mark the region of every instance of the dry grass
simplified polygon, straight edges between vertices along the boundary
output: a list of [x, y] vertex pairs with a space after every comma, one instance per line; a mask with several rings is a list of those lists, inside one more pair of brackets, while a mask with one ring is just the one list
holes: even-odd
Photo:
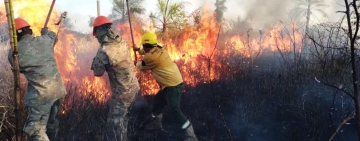
[[11, 92], [13, 78], [11, 70], [11, 66], [9, 65], [7, 57], [9, 48], [10, 47], [8, 43], [1, 43], [0, 46], [0, 97], [1, 95], [0, 99], [1, 107], [6, 107], [6, 106], [11, 103], [8, 103], [9, 99], [10, 99], [8, 94]]
[[12, 96], [10, 95], [12, 91], [13, 77], [11, 69], [11, 67], [7, 61], [8, 60], [7, 58], [8, 50], [10, 47], [8, 43], [1, 43], [0, 46], [0, 97], [0, 137], [3, 138], [8, 138], [5, 132], [6, 131], [10, 131], [14, 128], [13, 124], [9, 121], [9, 116], [13, 110], [13, 106]]
[[[13, 75], [12, 71], [11, 66], [8, 62], [8, 52], [10, 48], [10, 46], [8, 42], [4, 42], [0, 43], [0, 138], [10, 140], [11, 137], [12, 139], [13, 134], [15, 131], [14, 121], [15, 121], [14, 109], [13, 80]], [[19, 107], [21, 111], [21, 115], [19, 119], [20, 121], [20, 125], [22, 128], [22, 122], [26, 117], [26, 109], [25, 111], [22, 103]], [[22, 74], [21, 77], [21, 84], [22, 90], [21, 88], [22, 95], [21, 93], [22, 97], [24, 93], [24, 87], [26, 86], [27, 82], [24, 76]], [[20, 101], [23, 103], [23, 100]]]

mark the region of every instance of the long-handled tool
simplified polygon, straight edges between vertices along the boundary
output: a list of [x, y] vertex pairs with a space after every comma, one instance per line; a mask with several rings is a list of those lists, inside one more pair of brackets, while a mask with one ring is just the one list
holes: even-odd
[[[131, 37], [132, 41], [132, 45], [134, 53], [135, 62], [137, 62], [137, 56], [136, 51], [134, 47], [135, 47], [134, 37], [133, 36], [132, 27], [130, 15], [130, 8], [128, 2], [128, 0], [126, 0], [127, 10], [129, 22]], [[139, 91], [135, 96], [134, 100], [131, 103], [127, 112], [126, 116], [131, 116], [129, 115], [131, 110], [132, 109], [138, 94], [140, 94], [141, 90], [141, 86]], [[140, 84], [141, 85], [141, 83], [140, 83], [141, 79], [141, 75], [140, 74], [139, 82]]]
[[130, 30], [131, 37], [132, 41], [132, 45], [134, 53], [135, 62], [137, 62], [137, 55], [135, 49], [134, 50], [135, 45], [132, 29], [132, 27], [130, 15], [130, 10], [128, 0], [126, 0], [127, 10], [129, 22]]
[[15, 27], [14, 14], [12, 6], [12, 1], [10, 0], [4, 0], [4, 1], [6, 8], [6, 13], [8, 21], [9, 31], [10, 39], [10, 43], [12, 47], [13, 51], [13, 64], [14, 84], [14, 89], [15, 109], [15, 123], [16, 141], [20, 141], [21, 139], [21, 131], [19, 118], [20, 114], [19, 108], [20, 102], [20, 73], [19, 62], [18, 47], [17, 36]]
[[53, 0], [48, 13], [44, 26], [44, 28], [46, 28], [48, 24], [48, 22], [50, 18], [54, 5], [56, 1], [57, 0]]
[[97, 16], [100, 16], [100, 4], [99, 0], [97, 0]]
[[56, 25], [60, 25], [62, 20], [66, 18], [67, 14], [66, 10], [65, 12], [63, 12], [59, 18], [58, 22], [54, 24]]
[[54, 24], [57, 25], [58, 25], [58, 29], [57, 36], [59, 34], [61, 26], [62, 20], [66, 18], [67, 14], [66, 10], [65, 12], [63, 12], [59, 18], [58, 22]]

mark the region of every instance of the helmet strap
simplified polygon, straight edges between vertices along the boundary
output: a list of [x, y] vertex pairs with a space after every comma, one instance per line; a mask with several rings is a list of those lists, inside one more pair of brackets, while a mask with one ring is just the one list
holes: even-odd
[[23, 33], [29, 31], [30, 29], [29, 25], [28, 27], [24, 27], [19, 29], [20, 30], [16, 30], [17, 34]]
[[162, 48], [164, 48], [162, 46], [158, 45], [155, 47]]
[[151, 44], [145, 43], [147, 44], [143, 44], [143, 48], [151, 48], [159, 46], [156, 44]]
[[27, 35], [32, 35], [33, 33], [32, 29], [29, 27], [26, 27], [22, 28], [16, 31], [17, 36], [17, 40], [20, 41], [20, 40], [24, 35], [29, 34]]

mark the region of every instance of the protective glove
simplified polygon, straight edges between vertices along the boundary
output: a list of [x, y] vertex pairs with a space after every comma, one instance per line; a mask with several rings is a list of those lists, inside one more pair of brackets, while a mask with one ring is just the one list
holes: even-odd
[[134, 65], [137, 67], [142, 66], [143, 61], [134, 61]]
[[43, 28], [41, 30], [41, 35], [46, 35], [49, 31], [47, 27]]
[[133, 45], [133, 49], [136, 51], [139, 51], [141, 49], [135, 45], [134, 47]]

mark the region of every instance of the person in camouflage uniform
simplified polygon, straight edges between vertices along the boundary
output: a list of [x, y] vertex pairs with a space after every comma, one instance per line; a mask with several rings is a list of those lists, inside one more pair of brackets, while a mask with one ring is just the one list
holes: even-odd
[[109, 78], [112, 94], [110, 101], [110, 109], [107, 120], [108, 124], [108, 130], [105, 136], [105, 140], [112, 141], [120, 140], [124, 141], [128, 140], [127, 132], [128, 118], [128, 112], [131, 105], [137, 93], [139, 92], [140, 88], [137, 77], [136, 79], [134, 66], [131, 57], [129, 46], [125, 40], [119, 36], [114, 34], [111, 28], [112, 23], [107, 17], [103, 16], [99, 16], [94, 20], [93, 29], [93, 34], [98, 40], [101, 45], [96, 55], [93, 60], [91, 68], [95, 76], [102, 76], [106, 70]]
[[[25, 105], [29, 111], [29, 116], [24, 127], [24, 132], [28, 134], [30, 141], [44, 141], [55, 140], [57, 130], [58, 122], [56, 118], [62, 101], [62, 97], [64, 97], [66, 93], [64, 85], [58, 70], [54, 55], [54, 46], [57, 41], [57, 35], [53, 32], [46, 29], [48, 28], [43, 28], [41, 34], [43, 35], [36, 37], [32, 36], [32, 31], [29, 24], [24, 20], [16, 17], [15, 22], [16, 33], [18, 38], [19, 58], [20, 73], [23, 73], [27, 79], [28, 83], [24, 99]], [[10, 48], [8, 57], [10, 64], [13, 65], [12, 52]]]

